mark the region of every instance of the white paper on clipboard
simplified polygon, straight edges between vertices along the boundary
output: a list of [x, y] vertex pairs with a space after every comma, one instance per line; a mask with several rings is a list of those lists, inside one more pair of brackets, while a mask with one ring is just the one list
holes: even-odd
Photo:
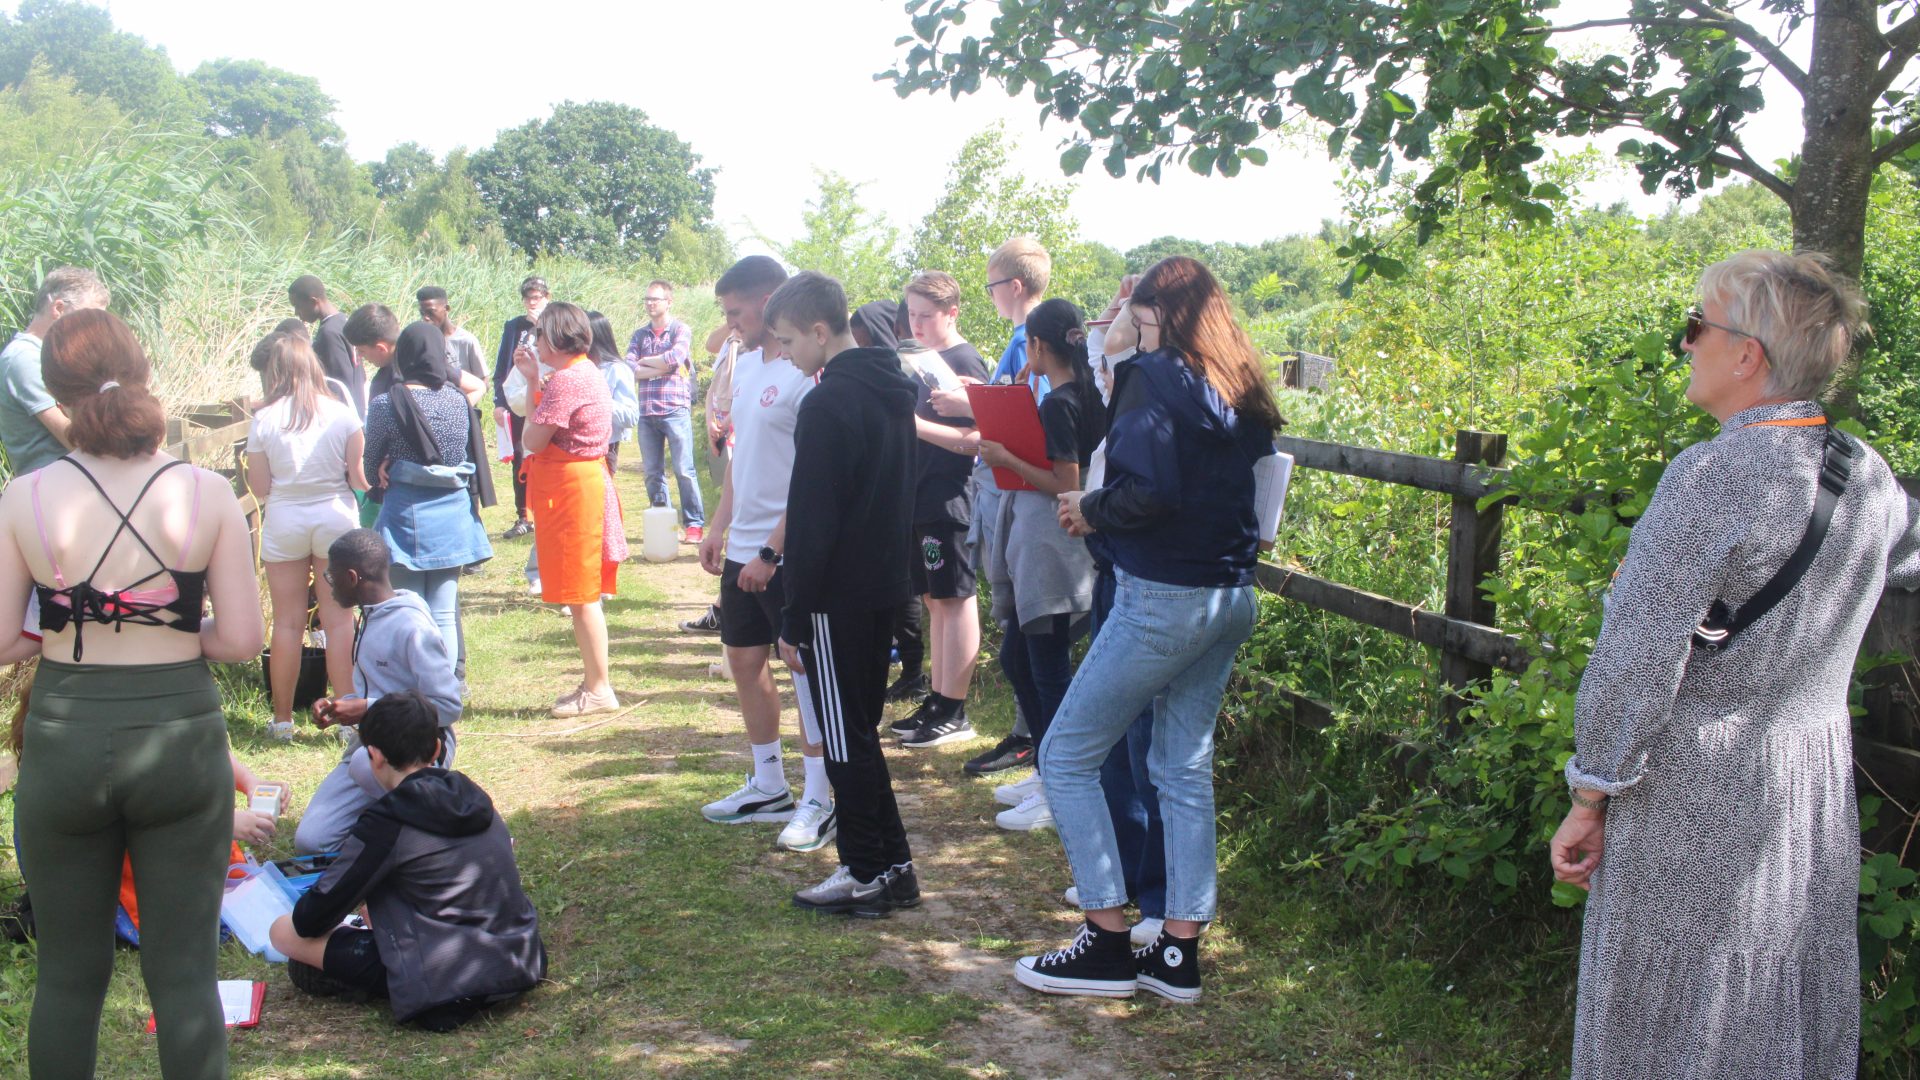
[[1253, 467], [1257, 524], [1261, 543], [1270, 543], [1274, 541], [1282, 517], [1294, 459], [1292, 455], [1277, 451], [1259, 459]]
[[900, 354], [902, 363], [911, 369], [911, 373], [931, 387], [941, 390], [955, 390], [961, 388], [960, 380], [937, 351], [929, 348]]

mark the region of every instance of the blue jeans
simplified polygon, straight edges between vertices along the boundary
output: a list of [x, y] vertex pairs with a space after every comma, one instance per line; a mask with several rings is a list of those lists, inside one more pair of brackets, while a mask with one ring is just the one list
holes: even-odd
[[[1000, 657], [1000, 665], [1012, 688], [1022, 713], [1028, 720], [1030, 736], [1038, 743], [1042, 741], [1070, 685], [1073, 672], [1070, 654], [1072, 641], [1072, 616], [1061, 614], [1048, 619], [1048, 633], [1024, 633], [1015, 621], [1006, 625]], [[1043, 771], [1040, 757], [1036, 755], [1035, 769]]]
[[[458, 610], [458, 587], [462, 569], [458, 567], [442, 570], [417, 571], [395, 562], [389, 567], [390, 583], [397, 589], [404, 589], [418, 595], [426, 603], [451, 657], [461, 658], [464, 654]], [[455, 673], [464, 682], [464, 669]]]
[[1167, 865], [1166, 918], [1207, 923], [1214, 915], [1217, 889], [1216, 822], [1212, 772], [1213, 738], [1220, 704], [1237, 652], [1251, 634], [1257, 609], [1252, 587], [1202, 588], [1155, 583], [1117, 570], [1114, 609], [1073, 680], [1043, 746], [1048, 797], [1084, 909], [1120, 908], [1127, 902], [1126, 884], [1111, 818], [1099, 783], [1102, 764], [1142, 710], [1153, 705], [1154, 727], [1147, 768], [1159, 795]]
[[681, 406], [664, 415], [640, 417], [637, 427], [649, 503], [655, 506], [670, 505], [666, 474], [665, 454], [670, 451], [680, 496], [680, 516], [683, 527], [704, 526], [703, 501], [695, 470], [690, 410]]
[[[1153, 731], [1153, 711], [1150, 706], [1132, 721], [1124, 738], [1112, 748], [1101, 767], [1101, 785], [1113, 825], [1128, 895], [1145, 918], [1164, 918], [1166, 899], [1166, 859], [1158, 796], [1149, 772], [1148, 761]], [[1115, 577], [1111, 567], [1104, 569], [1096, 579], [1092, 631], [1097, 636], [1110, 615], [1114, 603]]]

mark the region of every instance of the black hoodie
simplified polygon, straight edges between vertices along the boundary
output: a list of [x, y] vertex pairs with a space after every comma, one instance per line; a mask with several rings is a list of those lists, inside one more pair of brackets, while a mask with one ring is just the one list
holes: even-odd
[[515, 994], [532, 988], [545, 974], [545, 952], [538, 935], [536, 914], [522, 888], [508, 833], [487, 794], [462, 773], [431, 767], [416, 771], [365, 811], [325, 874], [297, 903], [292, 914], [293, 929], [305, 938], [329, 933], [364, 900], [387, 978], [395, 1021], [405, 1021], [433, 1007], [461, 998]]
[[802, 402], [796, 423], [794, 461], [787, 504], [788, 523], [782, 575], [786, 599], [781, 637], [792, 645], [813, 641], [811, 614], [860, 614], [899, 606], [913, 593], [910, 572], [915, 385], [902, 371], [897, 352], [886, 348], [855, 348], [838, 353], [825, 366], [821, 380]]

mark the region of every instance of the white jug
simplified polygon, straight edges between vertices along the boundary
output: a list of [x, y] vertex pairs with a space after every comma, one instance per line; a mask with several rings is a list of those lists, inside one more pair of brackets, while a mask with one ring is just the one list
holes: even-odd
[[660, 562], [671, 561], [677, 557], [679, 545], [678, 516], [675, 510], [669, 506], [652, 506], [643, 513], [643, 556], [647, 561]]

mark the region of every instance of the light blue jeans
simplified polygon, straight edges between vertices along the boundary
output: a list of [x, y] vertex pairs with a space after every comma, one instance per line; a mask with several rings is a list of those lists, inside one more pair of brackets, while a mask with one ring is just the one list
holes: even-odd
[[393, 587], [415, 593], [426, 603], [450, 656], [456, 658], [457, 674], [464, 686], [464, 648], [458, 608], [458, 589], [462, 568], [420, 571], [409, 568], [395, 562], [389, 568], [390, 582]]
[[1040, 751], [1046, 766], [1046, 792], [1084, 910], [1122, 907], [1129, 897], [1110, 813], [1100, 783], [1101, 765], [1141, 712], [1151, 706], [1155, 715], [1148, 768], [1159, 795], [1167, 868], [1165, 918], [1209, 922], [1216, 905], [1216, 818], [1212, 772], [1214, 731], [1226, 683], [1239, 648], [1251, 634], [1257, 610], [1252, 587], [1198, 588], [1155, 583], [1117, 570], [1115, 606], [1078, 670]]
[[663, 415], [640, 417], [637, 427], [649, 504], [655, 506], [670, 505], [666, 474], [666, 454], [670, 452], [680, 497], [680, 517], [683, 527], [704, 526], [703, 500], [695, 469], [690, 409], [683, 406]]

